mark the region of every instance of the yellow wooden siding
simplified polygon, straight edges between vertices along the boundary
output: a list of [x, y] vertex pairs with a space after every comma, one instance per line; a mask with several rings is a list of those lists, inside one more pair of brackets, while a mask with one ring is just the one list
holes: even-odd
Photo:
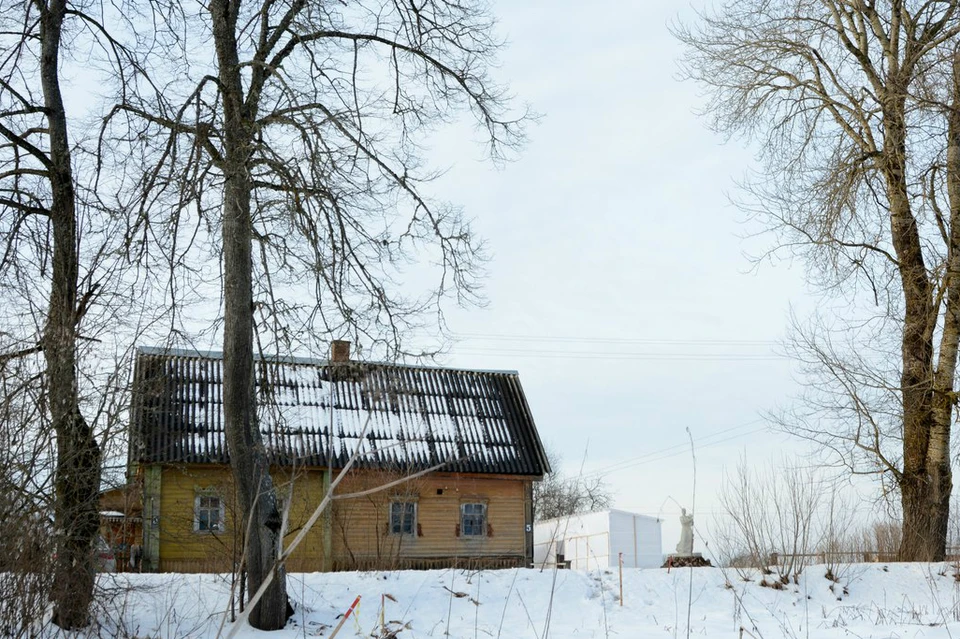
[[[341, 567], [378, 565], [385, 568], [424, 564], [408, 560], [432, 558], [456, 560], [478, 557], [514, 557], [516, 566], [522, 564], [525, 550], [524, 481], [512, 478], [488, 478], [469, 475], [434, 474], [405, 483], [386, 491], [349, 499], [336, 501], [333, 520], [334, 562]], [[413, 501], [417, 504], [416, 519], [418, 527], [418, 535], [394, 535], [389, 533], [389, 505], [390, 501]], [[461, 514], [460, 507], [464, 503], [486, 503], [490, 534], [475, 538], [458, 535]], [[338, 495], [358, 492], [397, 478], [385, 473], [365, 472], [347, 478], [338, 487]]]
[[[323, 565], [324, 520], [320, 519], [288, 562], [288, 570], [297, 572], [350, 568], [422, 567], [469, 563], [470, 558], [488, 558], [490, 566], [523, 565], [525, 552], [524, 478], [478, 476], [434, 473], [373, 494], [335, 501], [333, 512], [333, 566]], [[234, 516], [236, 505], [230, 468], [211, 465], [164, 466], [161, 485], [159, 542], [160, 570], [168, 572], [228, 572], [240, 553], [235, 545], [239, 531]], [[292, 493], [287, 544], [309, 517], [323, 495], [323, 469], [312, 469], [290, 475], [287, 470], [272, 469], [275, 484], [283, 500]], [[194, 532], [194, 497], [203, 491], [215, 491], [225, 503], [224, 530], [216, 532]], [[390, 502], [396, 500], [416, 501], [419, 535], [391, 535], [388, 531]], [[489, 533], [478, 538], [457, 536], [462, 503], [486, 503]], [[341, 496], [394, 481], [398, 476], [378, 471], [354, 471], [339, 485], [337, 494]]]
[[[239, 555], [238, 537], [242, 530], [236, 524], [237, 507], [230, 469], [226, 467], [187, 465], [164, 468], [161, 486], [160, 551], [160, 570], [168, 572], [228, 572]], [[316, 506], [318, 497], [322, 495], [323, 473], [319, 471], [298, 472], [293, 475], [293, 490], [290, 494], [291, 474], [274, 468], [271, 473], [281, 499], [290, 500], [289, 525], [285, 543], [291, 542]], [[224, 502], [225, 519], [223, 530], [216, 532], [194, 532], [194, 501], [197, 493], [207, 491], [216, 492]], [[318, 524], [310, 532], [288, 561], [288, 569], [292, 571], [323, 571], [323, 526]]]

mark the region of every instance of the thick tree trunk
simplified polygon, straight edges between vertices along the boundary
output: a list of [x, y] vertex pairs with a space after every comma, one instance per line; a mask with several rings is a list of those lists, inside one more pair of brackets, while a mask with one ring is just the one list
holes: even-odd
[[932, 303], [931, 288], [916, 221], [911, 210], [906, 180], [905, 82], [899, 79], [896, 69], [892, 69], [888, 81], [884, 110], [883, 168], [887, 184], [892, 240], [899, 262], [899, 272], [904, 294], [904, 319], [901, 348], [902, 355], [901, 390], [903, 411], [903, 469], [899, 478], [903, 513], [903, 530], [900, 559], [906, 561], [940, 561], [945, 554], [946, 506], [950, 492], [949, 463], [944, 477], [941, 463], [929, 455], [937, 450], [938, 442], [931, 439], [935, 426], [933, 380], [933, 330], [937, 309]]
[[225, 119], [225, 131], [223, 169], [225, 179], [223, 211], [224, 333], [224, 417], [231, 462], [241, 508], [241, 519], [235, 525], [245, 526], [245, 557], [249, 593], [255, 593], [272, 570], [276, 571], [270, 586], [249, 616], [250, 625], [261, 630], [276, 630], [284, 627], [288, 616], [284, 567], [278, 563], [280, 520], [265, 450], [257, 424], [254, 379], [254, 344], [253, 337], [251, 184], [248, 167], [252, 138], [252, 116], [245, 111], [236, 37], [238, 2], [234, 0], [213, 0], [210, 5]]
[[52, 594], [54, 606], [53, 621], [63, 629], [72, 629], [86, 626], [94, 585], [94, 548], [99, 526], [98, 501], [100, 470], [100, 452], [91, 428], [80, 413], [76, 364], [78, 259], [75, 198], [65, 112], [59, 85], [58, 60], [62, 24], [66, 8], [63, 0], [54, 0], [41, 8], [41, 79], [45, 103], [49, 137], [49, 174], [52, 198], [50, 213], [53, 236], [52, 283], [43, 347], [46, 362], [51, 416], [57, 439], [54, 511], [57, 553]]

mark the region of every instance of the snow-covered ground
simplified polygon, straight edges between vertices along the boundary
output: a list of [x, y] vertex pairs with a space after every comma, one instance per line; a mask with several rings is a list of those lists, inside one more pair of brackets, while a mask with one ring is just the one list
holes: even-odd
[[[337, 637], [380, 637], [380, 601], [386, 601], [384, 620], [398, 638], [428, 637], [530, 639], [606, 637], [687, 637], [688, 597], [692, 637], [834, 638], [845, 637], [917, 637], [950, 639], [960, 636], [960, 582], [953, 564], [868, 564], [847, 566], [839, 584], [826, 580], [824, 566], [809, 566], [798, 584], [777, 590], [741, 580], [735, 572], [716, 569], [629, 569], [623, 573], [623, 606], [620, 602], [617, 572], [512, 570], [471, 572], [447, 570], [430, 571], [290, 574], [289, 591], [296, 604], [296, 613], [282, 632], [262, 633], [245, 626], [238, 637], [327, 637], [356, 596], [362, 596], [355, 619], [348, 619]], [[85, 635], [149, 638], [199, 637], [216, 637], [229, 601], [230, 579], [214, 575], [119, 575], [101, 575], [97, 622]], [[225, 636], [231, 625], [228, 621], [222, 631]]]

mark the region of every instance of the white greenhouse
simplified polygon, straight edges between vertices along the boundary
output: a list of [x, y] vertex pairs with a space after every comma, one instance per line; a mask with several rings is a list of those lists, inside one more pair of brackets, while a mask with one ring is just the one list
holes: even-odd
[[661, 522], [658, 518], [617, 510], [607, 510], [588, 514], [565, 517], [538, 522], [534, 528], [534, 563], [536, 567], [558, 565], [583, 570], [616, 568], [621, 552], [624, 567], [659, 568], [664, 563], [661, 547]]

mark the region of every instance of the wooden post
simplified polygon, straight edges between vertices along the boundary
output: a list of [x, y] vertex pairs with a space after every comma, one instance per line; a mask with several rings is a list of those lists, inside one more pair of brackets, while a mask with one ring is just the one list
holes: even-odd
[[[333, 436], [334, 428], [335, 385], [338, 375], [332, 375], [328, 383], [327, 408], [329, 412], [329, 417], [327, 435], [327, 458], [323, 478], [323, 495], [327, 495], [331, 489], [333, 478]], [[333, 505], [332, 500], [323, 514], [322, 524], [323, 528], [323, 571], [328, 572], [333, 572]], [[349, 344], [347, 350], [347, 359], [349, 359]]]
[[[332, 502], [327, 507], [322, 516], [321, 522], [322, 528], [322, 550], [323, 554], [322, 569], [325, 572], [333, 572], [333, 530], [332, 511], [333, 507]], [[330, 490], [332, 483], [332, 462], [328, 458], [327, 467], [324, 471], [322, 478], [322, 495], [326, 495]]]
[[162, 471], [159, 465], [146, 466], [144, 473], [143, 497], [144, 501], [142, 517], [143, 541], [143, 571], [152, 572], [159, 572], [160, 568], [159, 559], [161, 514], [160, 509]]
[[621, 608], [623, 605], [623, 571], [622, 573], [623, 565], [623, 553], [619, 551], [618, 555], [619, 571], [619, 601]]
[[533, 494], [533, 481], [529, 480], [524, 482], [524, 543], [525, 554], [524, 565], [528, 567], [533, 567], [534, 563], [533, 559], [534, 553], [534, 517]]

